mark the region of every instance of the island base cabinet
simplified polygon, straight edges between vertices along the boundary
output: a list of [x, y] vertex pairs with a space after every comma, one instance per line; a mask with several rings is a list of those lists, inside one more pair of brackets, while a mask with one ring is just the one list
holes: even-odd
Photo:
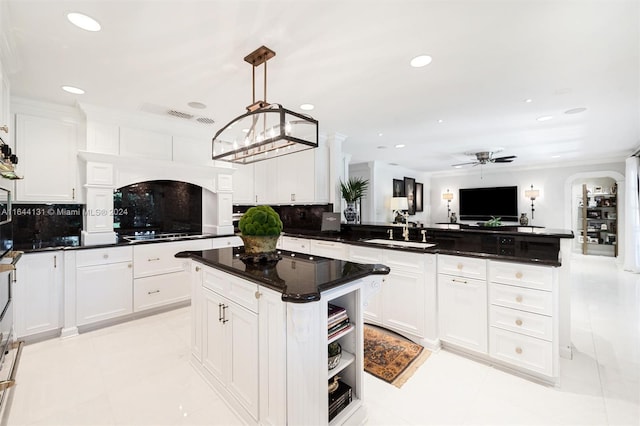
[[457, 277], [441, 274], [438, 279], [439, 320], [440, 336], [442, 341], [452, 343], [467, 349], [485, 354], [488, 352], [487, 309], [487, 286], [486, 281], [471, 278]]

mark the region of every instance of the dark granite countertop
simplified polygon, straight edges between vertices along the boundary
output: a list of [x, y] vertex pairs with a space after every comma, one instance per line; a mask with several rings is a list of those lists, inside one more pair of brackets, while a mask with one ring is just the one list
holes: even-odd
[[225, 248], [197, 251], [188, 251], [177, 253], [175, 257], [184, 258], [190, 258], [203, 264], [221, 270], [271, 289], [282, 293], [282, 300], [286, 302], [303, 303], [320, 300], [322, 292], [349, 282], [371, 275], [386, 275], [390, 271], [388, 267], [378, 264], [363, 264], [280, 250], [281, 259], [274, 264], [247, 265], [239, 258], [244, 251], [243, 247]]

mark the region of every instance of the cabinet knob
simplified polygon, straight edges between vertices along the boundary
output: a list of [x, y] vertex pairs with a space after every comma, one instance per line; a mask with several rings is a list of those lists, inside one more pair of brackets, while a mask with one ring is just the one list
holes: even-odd
[[523, 273], [519, 271], [515, 274], [515, 276], [517, 279], [521, 279], [523, 277]]
[[521, 319], [516, 319], [515, 324], [518, 326], [522, 326], [523, 322]]
[[256, 299], [259, 299], [261, 297], [261, 293], [258, 291], [256, 291], [255, 294], [254, 293]]
[[521, 349], [523, 348], [517, 347], [516, 346], [515, 351], [518, 354], [522, 354], [523, 350]]
[[130, 262], [128, 265], [128, 268], [132, 268], [132, 264]]
[[195, 269], [196, 272], [198, 272], [202, 269], [198, 266], [196, 266]]
[[524, 298], [520, 295], [517, 295], [515, 298], [516, 302], [521, 303], [523, 299]]
[[104, 254], [103, 257], [105, 259], [106, 259], [110, 256], [108, 254]]
[[457, 265], [457, 269], [459, 270], [462, 270], [464, 265], [462, 263], [458, 263]]

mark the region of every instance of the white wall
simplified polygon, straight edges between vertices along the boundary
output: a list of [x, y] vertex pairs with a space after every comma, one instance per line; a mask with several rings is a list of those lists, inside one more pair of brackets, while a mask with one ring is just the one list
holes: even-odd
[[587, 174], [594, 175], [610, 176], [617, 173], [624, 175], [624, 161], [617, 163], [580, 165], [560, 167], [538, 168], [518, 168], [500, 169], [501, 165], [496, 164], [483, 166], [482, 177], [477, 167], [472, 170], [466, 169], [462, 172], [445, 174], [434, 174], [431, 179], [431, 193], [428, 198], [431, 202], [431, 223], [446, 221], [447, 217], [447, 204], [441, 195], [449, 189], [455, 196], [451, 203], [451, 209], [457, 213], [459, 209], [458, 201], [458, 188], [464, 188], [517, 185], [519, 192], [519, 212], [528, 212], [527, 216], [531, 216], [531, 200], [525, 197], [524, 192], [533, 184], [534, 188], [540, 190], [540, 196], [534, 201], [535, 207], [535, 217], [532, 224], [550, 228], [571, 230], [573, 226], [572, 209], [573, 202], [571, 193], [574, 177]]

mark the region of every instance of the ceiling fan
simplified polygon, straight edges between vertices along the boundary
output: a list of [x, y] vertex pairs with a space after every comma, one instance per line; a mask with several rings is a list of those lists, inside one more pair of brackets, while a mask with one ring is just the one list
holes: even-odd
[[513, 155], [509, 156], [495, 157], [493, 155], [500, 151], [483, 151], [479, 152], [466, 152], [465, 155], [475, 156], [477, 160], [473, 161], [451, 165], [454, 167], [466, 165], [482, 165], [490, 163], [508, 163], [513, 161], [517, 156]]

